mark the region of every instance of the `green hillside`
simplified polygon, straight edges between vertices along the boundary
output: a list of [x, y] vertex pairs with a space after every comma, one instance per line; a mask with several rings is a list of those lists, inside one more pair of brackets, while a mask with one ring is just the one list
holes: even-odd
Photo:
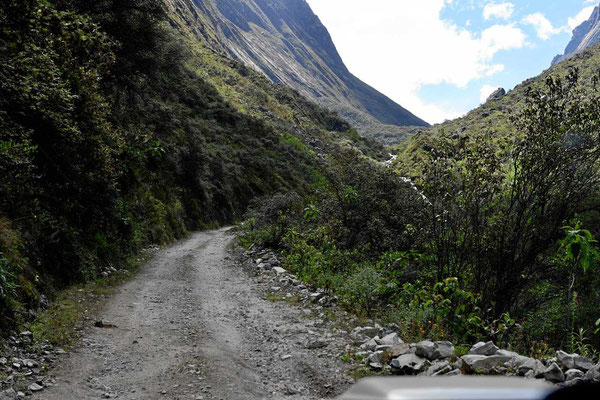
[[325, 180], [318, 158], [355, 144], [375, 158], [384, 149], [371, 146], [337, 116], [314, 105], [292, 90], [269, 82], [263, 76], [168, 27], [168, 15], [161, 1], [139, 1], [11, 0], [0, 6], [0, 175], [0, 295], [1, 327], [13, 326], [31, 308], [36, 309], [39, 293], [52, 294], [54, 290], [70, 283], [95, 278], [110, 267], [121, 265], [148, 244], [169, 242], [193, 230], [240, 221], [251, 200], [279, 192], [307, 193]]
[[538, 76], [527, 80], [517, 86], [500, 99], [489, 101], [460, 118], [435, 125], [394, 148], [398, 152], [399, 157], [396, 162], [396, 168], [402, 175], [418, 177], [421, 163], [427, 149], [431, 148], [437, 138], [442, 137], [458, 140], [462, 138], [482, 135], [488, 140], [500, 143], [510, 142], [514, 136], [518, 134], [517, 126], [510, 119], [525, 107], [527, 90], [542, 88], [549, 76], [565, 77], [571, 68], [577, 69], [582, 85], [591, 89], [595, 86], [593, 80], [600, 67], [600, 46], [594, 46], [577, 55], [550, 68]]

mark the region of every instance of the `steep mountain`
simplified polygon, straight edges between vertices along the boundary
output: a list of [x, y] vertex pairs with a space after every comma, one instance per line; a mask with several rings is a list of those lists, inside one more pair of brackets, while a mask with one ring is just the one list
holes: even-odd
[[265, 74], [272, 82], [285, 84], [296, 89], [310, 99], [339, 113], [357, 127], [362, 134], [377, 137], [405, 135], [407, 131], [403, 126], [428, 126], [428, 124], [360, 80], [349, 72], [337, 51], [327, 30], [304, 0], [166, 0], [171, 10], [173, 24], [189, 32], [215, 49]]
[[588, 20], [584, 22], [573, 30], [573, 37], [567, 46], [563, 55], [557, 55], [552, 62], [552, 66], [571, 57], [581, 52], [587, 48], [594, 45], [600, 41], [600, 6], [597, 6]]

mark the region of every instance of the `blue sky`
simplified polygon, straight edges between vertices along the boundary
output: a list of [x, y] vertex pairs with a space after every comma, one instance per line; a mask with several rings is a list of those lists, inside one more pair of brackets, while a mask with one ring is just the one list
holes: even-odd
[[308, 0], [310, 5], [328, 29], [343, 59], [353, 73], [420, 117], [433, 124], [458, 117], [479, 105], [483, 99], [497, 87], [508, 89], [548, 68], [554, 56], [563, 52], [571, 37], [572, 29], [588, 18], [598, 0]]

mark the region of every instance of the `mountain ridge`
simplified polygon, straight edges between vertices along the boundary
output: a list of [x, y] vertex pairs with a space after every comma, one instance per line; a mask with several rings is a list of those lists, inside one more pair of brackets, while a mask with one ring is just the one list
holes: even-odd
[[562, 55], [557, 55], [553, 60], [551, 65], [554, 65], [565, 60], [570, 58], [576, 54], [580, 53], [586, 49], [600, 42], [600, 5], [597, 5], [589, 18], [573, 30], [573, 36]]
[[392, 133], [402, 136], [406, 134], [406, 126], [417, 126], [426, 127], [430, 125], [414, 115], [353, 75], [344, 64], [327, 30], [305, 0], [280, 1], [275, 0], [165, 0], [171, 11], [174, 25], [189, 32], [215, 49], [263, 73], [274, 83], [282, 83], [292, 87], [316, 103], [338, 112], [358, 128], [361, 134], [368, 136], [379, 136]]

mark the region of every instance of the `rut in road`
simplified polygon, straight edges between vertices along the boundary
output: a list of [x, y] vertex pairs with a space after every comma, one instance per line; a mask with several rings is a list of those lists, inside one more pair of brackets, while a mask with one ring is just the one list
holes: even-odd
[[52, 400], [113, 398], [126, 399], [316, 399], [333, 397], [346, 387], [349, 379], [342, 371], [343, 367], [335, 356], [325, 350], [308, 350], [305, 345], [309, 339], [327, 334], [302, 317], [301, 310], [282, 303], [275, 303], [264, 300], [264, 289], [233, 261], [228, 249], [233, 237], [226, 229], [198, 233], [168, 249], [159, 252], [135, 278], [118, 289], [98, 317], [117, 326], [113, 329], [89, 327], [78, 347], [53, 369], [57, 384], [35, 397]]

